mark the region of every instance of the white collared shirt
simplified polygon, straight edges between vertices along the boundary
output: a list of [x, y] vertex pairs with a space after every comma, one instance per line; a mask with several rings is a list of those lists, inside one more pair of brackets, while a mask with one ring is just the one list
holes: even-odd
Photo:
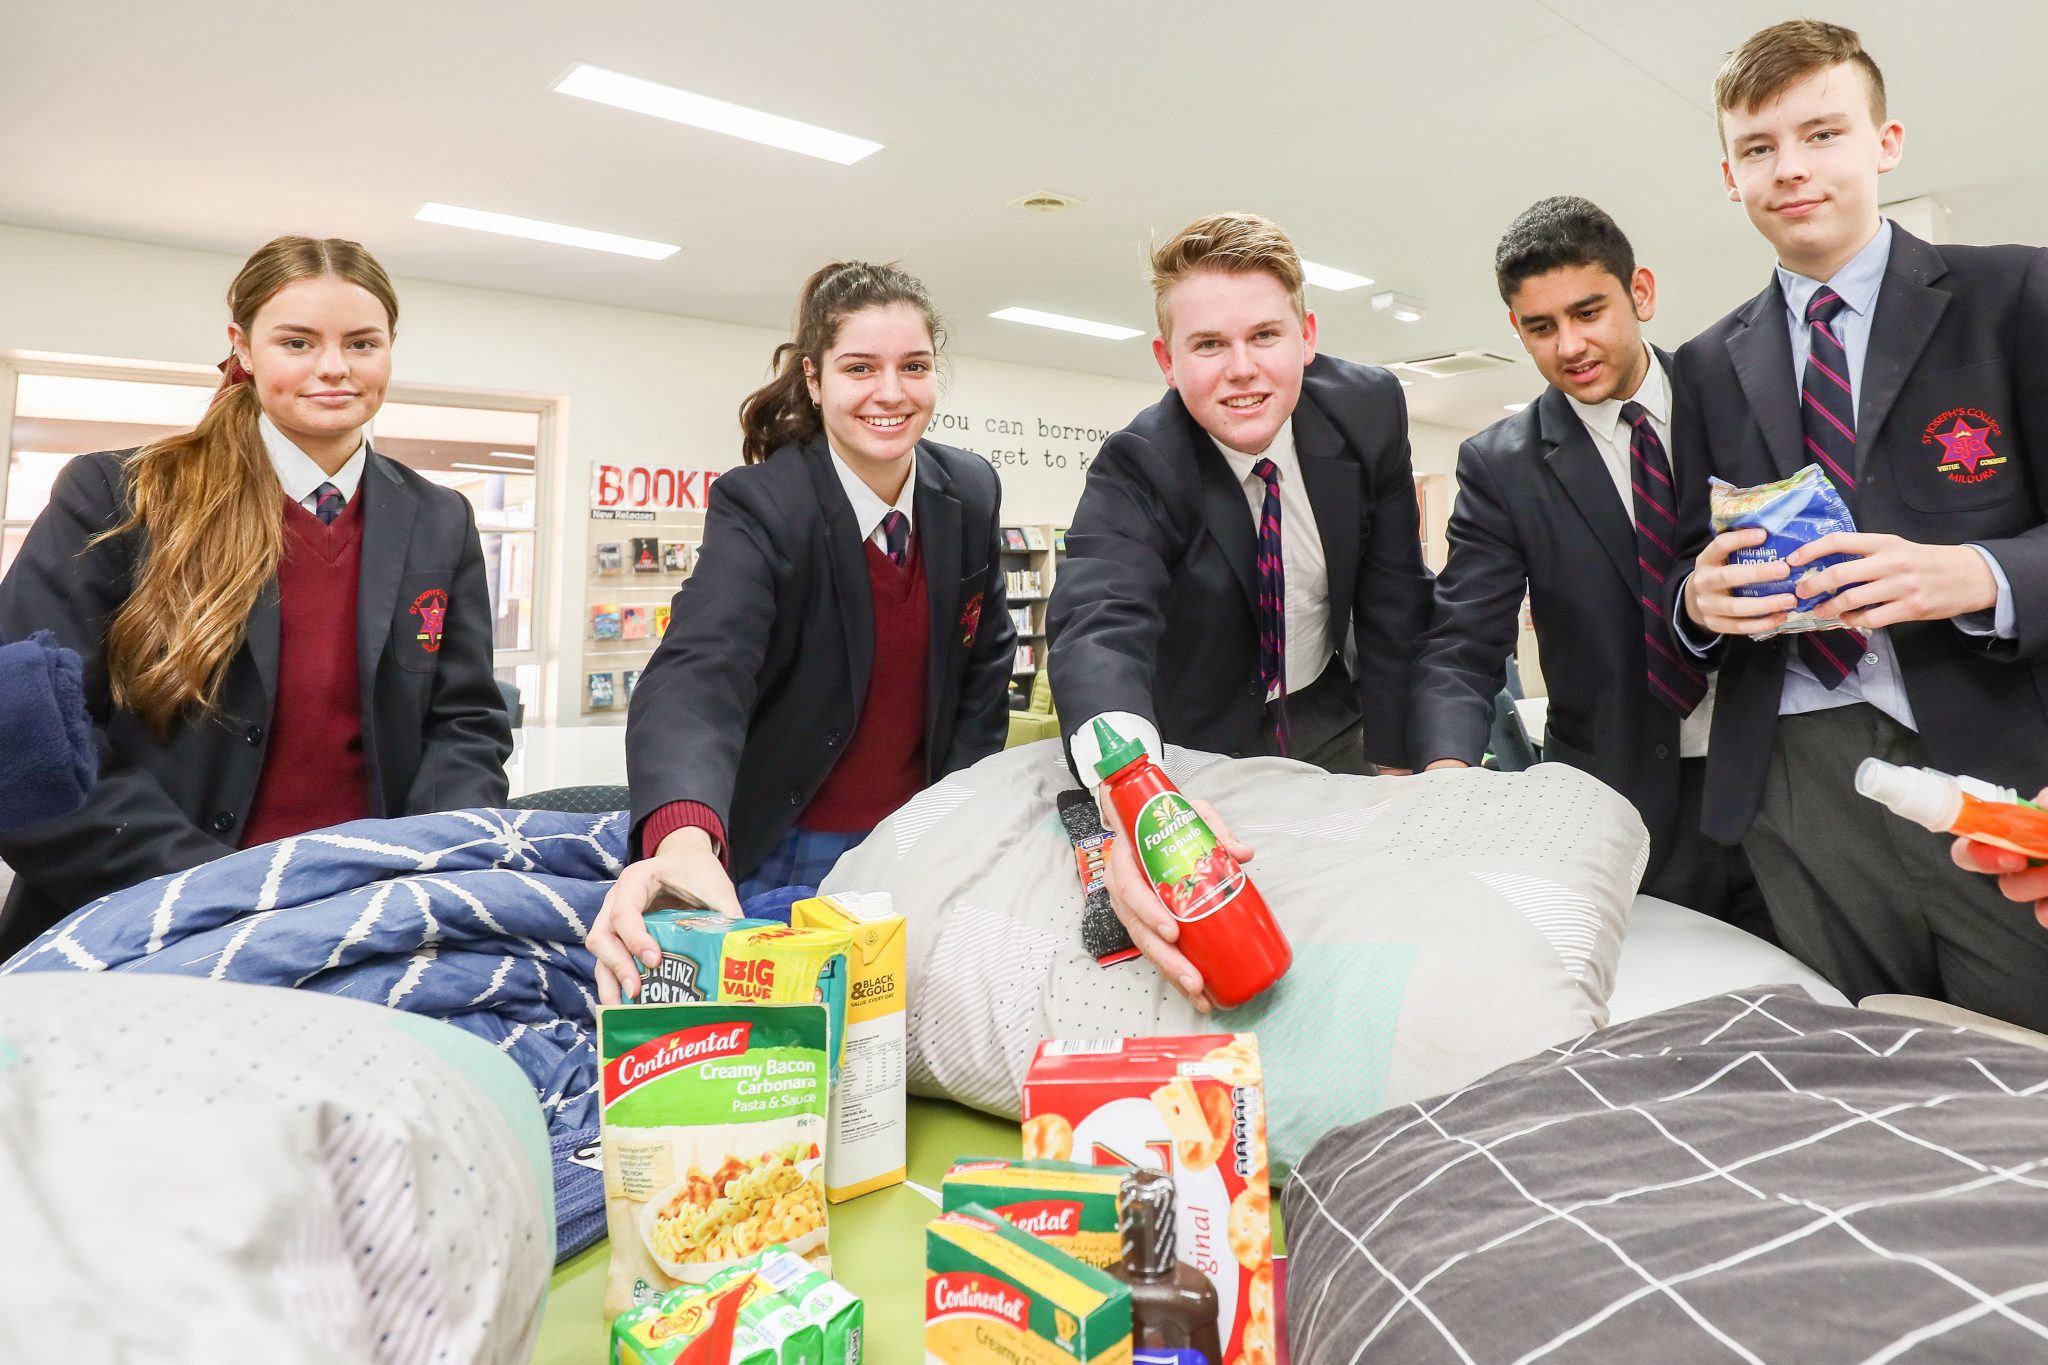
[[[1292, 695], [1314, 683], [1332, 659], [1333, 645], [1330, 636], [1328, 567], [1315, 516], [1303, 481], [1290, 417], [1263, 453], [1249, 456], [1214, 441], [1245, 492], [1255, 536], [1263, 510], [1266, 484], [1252, 471], [1260, 459], [1271, 459], [1277, 469], [1281, 515], [1284, 598], [1286, 691]], [[1164, 753], [1156, 726], [1133, 713], [1111, 712], [1101, 715], [1121, 737], [1137, 739], [1155, 760]], [[1088, 717], [1069, 736], [1070, 750], [1081, 773], [1090, 775], [1101, 752], [1094, 736], [1094, 717]]]
[[[1655, 353], [1644, 343], [1649, 365], [1632, 399], [1610, 398], [1598, 404], [1585, 404], [1567, 394], [1566, 398], [1588, 432], [1605, 465], [1629, 523], [1633, 527], [1634, 511], [1629, 430], [1622, 416], [1623, 406], [1632, 401], [1642, 406], [1658, 439], [1665, 446], [1667, 461], [1675, 461], [1671, 451], [1671, 392], [1668, 377]], [[1687, 758], [1703, 757], [1707, 752], [1715, 690], [1715, 676], [1709, 673], [1707, 691], [1694, 711], [1680, 722], [1680, 754]]]
[[910, 457], [910, 467], [894, 504], [884, 502], [858, 475], [827, 441], [834, 470], [851, 505], [856, 526], [864, 539], [886, 552], [888, 547], [882, 523], [890, 511], [899, 511], [914, 530], [913, 505], [917, 471], [915, 446]]
[[341, 492], [345, 504], [355, 496], [366, 465], [367, 436], [344, 465], [332, 475], [327, 473], [280, 430], [266, 414], [259, 414], [259, 430], [272, 465], [286, 496], [309, 511], [317, 511], [317, 490], [323, 484], [332, 484]]

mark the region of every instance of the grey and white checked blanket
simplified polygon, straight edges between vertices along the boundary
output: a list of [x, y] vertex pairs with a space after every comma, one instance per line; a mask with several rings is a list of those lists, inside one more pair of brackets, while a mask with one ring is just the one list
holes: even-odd
[[1678, 1007], [1556, 1046], [1450, 1094], [1404, 1106], [1327, 1135], [1298, 1166], [1282, 1197], [1290, 1252], [1286, 1309], [1296, 1365], [1348, 1362], [1752, 1362], [2015, 1361], [2048, 1359], [2048, 1052], [1982, 1035], [1813, 1001], [1795, 987], [1761, 987]]

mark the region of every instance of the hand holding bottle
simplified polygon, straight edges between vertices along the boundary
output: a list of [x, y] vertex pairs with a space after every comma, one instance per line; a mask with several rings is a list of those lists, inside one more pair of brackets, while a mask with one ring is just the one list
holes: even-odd
[[[1951, 850], [1954, 862], [1966, 870], [1996, 876], [2002, 893], [2009, 899], [2023, 903], [2032, 903], [2037, 919], [2044, 928], [2048, 928], [2048, 866], [2033, 866], [2027, 858], [2013, 851], [1964, 837], [1955, 840]], [[2048, 806], [2048, 788], [2044, 788], [2034, 799], [2036, 805]]]
[[[1104, 825], [1114, 837], [1105, 878], [1111, 906], [1138, 951], [1201, 1012], [1208, 1013], [1214, 1006], [1202, 977], [1177, 946], [1179, 927], [1141, 868], [1113, 803], [1101, 803]], [[1229, 854], [1243, 864], [1253, 858], [1253, 849], [1238, 840], [1209, 803], [1193, 799], [1191, 803]]]

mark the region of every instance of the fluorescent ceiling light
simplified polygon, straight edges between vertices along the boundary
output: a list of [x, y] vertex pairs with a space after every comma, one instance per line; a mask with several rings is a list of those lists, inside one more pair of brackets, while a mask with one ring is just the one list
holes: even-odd
[[416, 220], [655, 260], [663, 260], [681, 250], [679, 246], [497, 213], [428, 202], [417, 212]]
[[989, 314], [992, 319], [1009, 321], [1077, 333], [1112, 340], [1124, 340], [1144, 335], [1140, 330], [1065, 316], [1029, 308], [1011, 307]]
[[534, 471], [528, 468], [501, 466], [471, 463], [451, 462], [450, 468], [458, 470], [515, 475], [532, 476]]
[[1516, 403], [1509, 403], [1504, 405], [1505, 410], [1512, 413], [1524, 410], [1529, 405], [1525, 402], [1520, 402]]
[[843, 164], [852, 164], [881, 149], [881, 144], [597, 67], [581, 63], [552, 86], [557, 92]]
[[1335, 291], [1345, 291], [1373, 284], [1373, 279], [1332, 267], [1304, 260], [1301, 262], [1307, 283]]

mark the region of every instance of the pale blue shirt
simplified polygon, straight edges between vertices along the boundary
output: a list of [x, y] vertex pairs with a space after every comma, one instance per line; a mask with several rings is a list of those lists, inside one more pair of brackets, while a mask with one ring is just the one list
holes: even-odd
[[[1785, 303], [1785, 320], [1791, 345], [1795, 388], [1801, 382], [1811, 347], [1805, 311], [1813, 296], [1824, 286], [1839, 294], [1845, 304], [1830, 324], [1845, 350], [1851, 388], [1860, 406], [1872, 319], [1888, 265], [1894, 227], [1883, 219], [1871, 240], [1827, 281], [1816, 281], [1779, 266], [1775, 275]], [[1860, 667], [1831, 691], [1818, 681], [1796, 649], [1788, 651], [1779, 711], [1781, 715], [1809, 713], [1864, 701], [1911, 729], [1918, 730], [1894, 651], [1884, 629], [1865, 631], [1867, 644]], [[1972, 545], [1990, 569], [1998, 590], [1994, 610], [1955, 618], [1956, 627], [1970, 634], [2011, 638], [2017, 633], [2010, 584], [1997, 560], [1980, 545]], [[1689, 629], [1684, 631], [1687, 643], [1698, 651]], [[1692, 627], [1680, 611], [1681, 629]]]

